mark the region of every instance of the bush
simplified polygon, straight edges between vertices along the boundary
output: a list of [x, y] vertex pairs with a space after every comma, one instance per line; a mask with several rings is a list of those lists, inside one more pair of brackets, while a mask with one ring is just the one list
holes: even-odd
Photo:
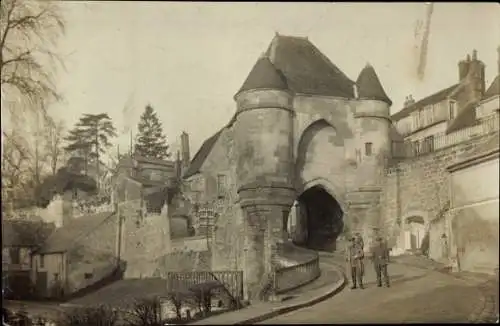
[[118, 313], [114, 310], [106, 306], [102, 305], [97, 307], [89, 307], [75, 308], [65, 313], [62, 324], [66, 326], [87, 326], [91, 325], [100, 326], [113, 326], [117, 325], [118, 319]]
[[126, 324], [132, 326], [163, 326], [162, 316], [161, 305], [159, 298], [155, 297], [156, 298], [147, 298], [141, 299], [135, 302], [128, 313], [126, 319]]
[[190, 291], [193, 292], [195, 300], [198, 306], [199, 310], [206, 314], [211, 311], [211, 302], [216, 290], [224, 287], [220, 282], [216, 281], [210, 281], [194, 285], [189, 288]]

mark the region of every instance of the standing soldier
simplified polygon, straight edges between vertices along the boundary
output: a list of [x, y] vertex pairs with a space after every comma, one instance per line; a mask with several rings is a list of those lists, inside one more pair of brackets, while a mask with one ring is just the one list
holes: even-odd
[[390, 287], [388, 271], [387, 267], [389, 260], [389, 254], [387, 246], [381, 237], [377, 237], [376, 242], [372, 250], [372, 258], [375, 270], [377, 277], [377, 286], [380, 287], [382, 286], [382, 276], [383, 276], [386, 287]]
[[364, 288], [363, 283], [363, 272], [364, 274], [363, 262], [364, 254], [361, 248], [356, 242], [354, 237], [349, 238], [349, 243], [346, 250], [346, 254], [347, 268], [350, 272], [352, 281], [351, 289], [357, 289], [357, 283], [362, 290]]

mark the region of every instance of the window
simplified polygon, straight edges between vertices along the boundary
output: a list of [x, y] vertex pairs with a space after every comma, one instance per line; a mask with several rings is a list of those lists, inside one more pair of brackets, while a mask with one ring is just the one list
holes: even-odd
[[371, 156], [372, 154], [372, 143], [370, 142], [366, 143], [365, 144], [365, 155], [367, 156]]
[[356, 162], [359, 162], [357, 163], [361, 162], [361, 151], [360, 149], [356, 149], [355, 152], [356, 158]]
[[282, 231], [286, 232], [287, 231], [288, 221], [288, 212], [284, 210], [282, 212]]
[[11, 264], [20, 264], [20, 249], [18, 248], [9, 248], [9, 252], [10, 260]]
[[428, 107], [427, 116], [427, 124], [429, 125], [433, 123], [434, 123], [435, 107], [435, 105], [433, 104]]
[[417, 140], [413, 142], [413, 152], [415, 156], [419, 155], [420, 151], [420, 141]]
[[42, 254], [40, 256], [40, 268], [44, 268], [45, 266], [45, 260], [44, 262], [45, 258], [45, 256], [46, 255]]
[[424, 139], [424, 148], [425, 152], [433, 152], [434, 150], [434, 136], [429, 136]]
[[416, 130], [420, 128], [419, 120], [419, 116], [418, 112], [417, 112], [413, 114], [413, 130]]
[[218, 197], [221, 198], [225, 196], [226, 188], [226, 176], [222, 174], [218, 174], [217, 177], [217, 189]]
[[58, 282], [59, 280], [59, 273], [54, 273], [54, 278], [55, 282]]
[[455, 118], [456, 108], [456, 102], [454, 101], [450, 101], [449, 104], [449, 118], [450, 120]]

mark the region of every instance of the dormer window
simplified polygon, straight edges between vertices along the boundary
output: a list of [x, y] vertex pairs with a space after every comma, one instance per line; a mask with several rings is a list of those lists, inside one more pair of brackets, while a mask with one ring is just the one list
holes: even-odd
[[455, 118], [456, 114], [456, 102], [452, 100], [450, 100], [449, 103], [449, 119], [451, 120]]

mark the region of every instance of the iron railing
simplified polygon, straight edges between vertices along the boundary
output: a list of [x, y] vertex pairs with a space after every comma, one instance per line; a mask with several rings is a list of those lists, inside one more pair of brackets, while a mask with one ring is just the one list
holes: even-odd
[[238, 303], [243, 300], [243, 271], [195, 271], [193, 272], [166, 272], [167, 288], [168, 291], [185, 290], [189, 289], [191, 286], [211, 281], [216, 281], [221, 283], [224, 287], [227, 293]]
[[394, 158], [409, 158], [418, 156], [437, 151], [475, 138], [484, 136], [499, 131], [500, 127], [498, 115], [494, 115], [483, 120], [477, 125], [459, 130], [446, 135], [437, 136], [420, 141], [410, 141], [392, 142], [392, 154]]

